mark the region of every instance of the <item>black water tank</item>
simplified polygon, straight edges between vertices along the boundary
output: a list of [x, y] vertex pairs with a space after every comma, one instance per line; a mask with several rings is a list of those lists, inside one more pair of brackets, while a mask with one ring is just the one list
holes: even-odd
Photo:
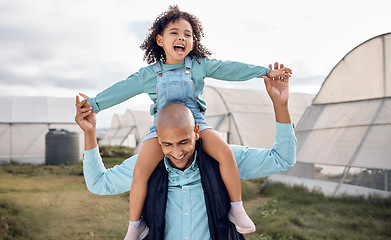
[[49, 131], [45, 137], [45, 143], [46, 147], [45, 152], [45, 160], [46, 164], [54, 165], [58, 165], [64, 163], [78, 163], [80, 158], [79, 155], [79, 137], [77, 133], [68, 131], [63, 129], [49, 129]]

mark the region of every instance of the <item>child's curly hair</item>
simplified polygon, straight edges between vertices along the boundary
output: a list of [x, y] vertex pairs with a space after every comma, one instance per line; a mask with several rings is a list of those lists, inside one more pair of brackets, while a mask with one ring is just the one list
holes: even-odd
[[204, 46], [200, 42], [202, 37], [204, 37], [203, 29], [201, 23], [196, 16], [179, 10], [178, 5], [173, 5], [175, 6], [170, 6], [168, 11], [162, 13], [157, 17], [149, 31], [148, 35], [140, 47], [143, 50], [145, 50], [144, 59], [149, 64], [160, 61], [161, 60], [166, 61], [166, 56], [163, 48], [156, 43], [156, 38], [158, 34], [162, 34], [164, 30], [168, 23], [173, 22], [181, 18], [189, 22], [192, 27], [193, 33], [194, 43], [194, 47], [192, 51], [187, 56], [195, 56], [197, 60], [200, 56], [205, 58], [211, 55], [211, 52]]

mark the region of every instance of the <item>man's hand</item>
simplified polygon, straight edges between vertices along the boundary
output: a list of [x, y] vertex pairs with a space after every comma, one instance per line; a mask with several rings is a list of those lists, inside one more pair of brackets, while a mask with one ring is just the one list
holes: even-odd
[[[274, 104], [285, 104], [288, 102], [289, 94], [289, 79], [290, 75], [293, 71], [288, 68], [284, 68], [283, 64], [278, 65], [277, 61], [274, 65], [274, 71], [272, 68], [272, 64], [269, 65], [270, 70], [269, 73], [273, 71], [276, 72], [285, 69], [283, 72], [285, 72], [282, 77], [278, 75], [273, 74], [269, 74], [267, 75], [271, 75], [276, 77], [267, 76], [263, 76], [265, 83], [266, 88], [269, 95]], [[289, 69], [289, 74], [286, 74], [286, 69]]]
[[92, 110], [87, 100], [88, 98], [89, 97], [83, 94], [79, 94], [85, 98], [84, 100], [80, 101], [79, 96], [76, 96], [76, 112], [75, 121], [79, 126], [85, 133], [88, 133], [92, 131], [95, 132], [96, 124], [96, 115]]
[[[289, 77], [292, 72], [289, 68], [290, 73], [281, 77], [277, 76], [273, 78], [267, 76], [263, 76], [266, 88], [267, 91], [272, 101], [275, 112], [276, 117], [276, 121], [282, 123], [290, 123], [291, 121], [289, 112], [288, 108], [289, 90]], [[282, 69], [289, 69], [284, 67], [283, 63], [280, 65], [276, 62], [274, 65], [274, 70], [269, 71], [278, 71]], [[270, 64], [268, 68], [272, 69], [272, 64]]]

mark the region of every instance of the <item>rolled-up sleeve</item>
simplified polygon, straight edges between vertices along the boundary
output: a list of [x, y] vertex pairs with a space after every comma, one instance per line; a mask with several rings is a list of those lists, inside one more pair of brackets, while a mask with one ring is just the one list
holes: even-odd
[[287, 170], [294, 166], [296, 159], [296, 153], [297, 143], [294, 131], [293, 124], [283, 124], [276, 122], [276, 135], [275, 142], [272, 149], [252, 148], [242, 146], [232, 145], [231, 147], [234, 153], [239, 169], [241, 180], [255, 179], [264, 177]]
[[125, 160], [124, 162], [109, 169], [105, 168], [97, 146], [93, 149], [84, 152], [83, 157], [83, 168], [84, 176], [88, 190], [93, 193], [101, 195], [111, 195], [118, 194], [129, 191], [131, 186], [134, 166], [137, 158], [137, 155], [131, 157]]

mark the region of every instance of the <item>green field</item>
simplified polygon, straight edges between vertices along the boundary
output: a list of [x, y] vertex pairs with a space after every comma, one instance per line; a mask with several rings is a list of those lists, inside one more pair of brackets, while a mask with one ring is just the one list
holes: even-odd
[[[85, 186], [81, 164], [53, 166], [39, 165], [11, 165], [0, 166], [0, 239], [123, 239], [127, 228], [128, 212], [128, 193], [114, 196], [100, 196], [90, 193]], [[257, 232], [246, 236], [248, 240], [261, 239], [265, 240], [274, 239], [391, 239], [391, 199], [365, 199], [358, 197], [328, 198], [319, 193], [309, 192], [300, 187], [290, 188], [280, 184], [270, 184], [261, 179], [243, 182], [243, 194], [246, 208], [257, 227]], [[120, 159], [106, 159], [105, 164], [110, 167], [119, 162]]]

